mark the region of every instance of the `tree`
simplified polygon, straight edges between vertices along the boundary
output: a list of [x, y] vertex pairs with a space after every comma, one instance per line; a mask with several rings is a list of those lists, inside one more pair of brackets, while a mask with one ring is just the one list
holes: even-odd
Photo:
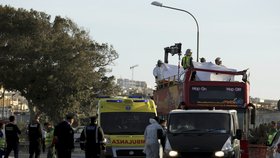
[[32, 10], [17, 9], [7, 6], [0, 6], [0, 73], [1, 71], [0, 83], [8, 90], [18, 90], [28, 101], [30, 110], [36, 109], [46, 114], [57, 123], [68, 111], [80, 113], [80, 107], [92, 106], [93, 99], [100, 94], [113, 94], [118, 93], [118, 87], [114, 82], [114, 76], [107, 77], [106, 74], [111, 71], [107, 67], [111, 65], [119, 56], [112, 46], [105, 43], [100, 44], [90, 39], [88, 32], [78, 27], [74, 22], [67, 18], [63, 18], [56, 16], [53, 22], [50, 21], [51, 16], [43, 12], [39, 12]]

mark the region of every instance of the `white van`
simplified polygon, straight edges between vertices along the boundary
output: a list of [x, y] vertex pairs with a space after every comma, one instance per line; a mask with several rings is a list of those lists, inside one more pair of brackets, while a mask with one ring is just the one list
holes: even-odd
[[169, 113], [168, 117], [167, 126], [167, 140], [165, 148], [165, 152], [168, 157], [180, 157], [184, 158], [186, 157], [213, 158], [217, 157], [236, 158], [240, 158], [240, 147], [241, 131], [238, 125], [237, 110], [174, 110]]

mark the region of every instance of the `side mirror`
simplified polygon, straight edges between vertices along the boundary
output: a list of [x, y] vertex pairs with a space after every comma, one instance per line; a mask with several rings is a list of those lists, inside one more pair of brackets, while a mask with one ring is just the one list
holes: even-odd
[[241, 129], [237, 129], [236, 131], [236, 135], [235, 138], [239, 140], [242, 138], [242, 130]]

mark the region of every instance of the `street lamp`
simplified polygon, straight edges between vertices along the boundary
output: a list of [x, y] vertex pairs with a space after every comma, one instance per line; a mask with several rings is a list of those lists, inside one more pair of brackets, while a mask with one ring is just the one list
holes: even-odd
[[2, 114], [2, 119], [4, 119], [4, 115], [5, 103], [5, 91], [4, 86], [2, 86], [2, 90], [3, 90], [2, 94], [1, 98], [2, 96], [3, 101]]
[[197, 29], [197, 63], [199, 60], [199, 26], [197, 21], [195, 17], [189, 12], [185, 10], [172, 7], [166, 6], [165, 7], [162, 3], [155, 1], [154, 0], [151, 4], [155, 6], [162, 7], [175, 10], [182, 11], [190, 15], [195, 21]]

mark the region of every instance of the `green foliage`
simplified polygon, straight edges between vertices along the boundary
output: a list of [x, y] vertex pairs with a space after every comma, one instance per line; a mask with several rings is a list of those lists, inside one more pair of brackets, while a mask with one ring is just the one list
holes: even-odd
[[273, 123], [265, 123], [261, 124], [257, 127], [250, 130], [250, 134], [249, 141], [251, 144], [259, 144], [266, 145], [268, 142], [268, 136], [272, 133], [273, 133], [278, 130], [271, 124]]
[[250, 134], [249, 139], [250, 144], [260, 144], [265, 145], [267, 142], [268, 132], [270, 128], [268, 124], [260, 124], [259, 126], [255, 128], [250, 130]]
[[8, 6], [0, 6], [0, 70], [1, 74], [0, 83], [8, 90], [18, 90], [29, 102], [29, 108], [31, 111], [34, 107], [41, 112], [46, 114], [50, 119], [56, 122], [63, 118], [65, 113], [69, 112], [84, 113], [80, 110], [85, 110], [90, 109], [94, 106], [93, 101], [96, 96], [101, 94], [112, 95], [117, 94], [119, 90], [118, 86], [113, 82], [115, 80], [114, 76], [107, 77], [105, 74], [111, 71], [107, 67], [113, 63], [119, 56], [112, 46], [104, 43], [100, 44], [90, 39], [88, 32], [79, 28], [76, 24], [69, 19], [56, 16], [53, 22], [50, 21], [51, 16], [44, 13], [33, 10], [16, 9]]

